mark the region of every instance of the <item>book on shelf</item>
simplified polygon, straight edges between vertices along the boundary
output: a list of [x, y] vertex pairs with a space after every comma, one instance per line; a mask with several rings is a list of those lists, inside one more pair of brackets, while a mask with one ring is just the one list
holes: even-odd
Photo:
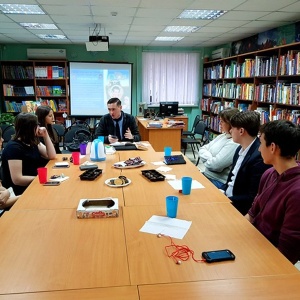
[[270, 109], [267, 107], [256, 107], [258, 108], [254, 111], [257, 111], [260, 115], [261, 124], [264, 124], [270, 121]]
[[3, 69], [3, 75], [4, 79], [32, 79], [34, 78], [33, 73], [33, 67], [31, 66], [13, 65], [4, 65], [2, 69]]
[[22, 110], [21, 108], [22, 112], [24, 112], [35, 113], [35, 112], [37, 108], [40, 104], [39, 101], [27, 100], [23, 100], [22, 103]]
[[3, 90], [4, 96], [33, 96], [34, 94], [34, 90], [33, 86], [16, 86], [8, 84], [3, 84]]
[[4, 101], [5, 108], [6, 112], [21, 112], [22, 103], [17, 102], [13, 101]]
[[58, 99], [58, 110], [62, 112], [65, 112], [69, 111], [67, 109], [67, 100], [65, 99]]

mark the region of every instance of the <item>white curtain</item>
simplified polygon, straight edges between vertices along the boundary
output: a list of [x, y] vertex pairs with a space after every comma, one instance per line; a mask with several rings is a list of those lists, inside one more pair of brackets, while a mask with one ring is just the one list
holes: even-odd
[[142, 56], [143, 62], [143, 102], [147, 102], [148, 105], [158, 103], [162, 101], [177, 101], [181, 104], [187, 104], [194, 105], [198, 104], [199, 78], [200, 67], [199, 63], [200, 57], [199, 53], [167, 53], [147, 52], [143, 52]]

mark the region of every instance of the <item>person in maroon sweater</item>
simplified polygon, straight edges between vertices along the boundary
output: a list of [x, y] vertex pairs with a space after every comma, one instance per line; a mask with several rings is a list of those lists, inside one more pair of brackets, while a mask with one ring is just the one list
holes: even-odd
[[300, 213], [300, 163], [296, 161], [296, 155], [300, 148], [300, 128], [291, 122], [286, 120], [278, 120], [267, 123], [262, 126], [260, 131], [261, 135], [260, 138], [261, 144], [259, 150], [263, 158], [264, 163], [273, 165], [273, 167], [265, 171], [260, 181], [258, 193], [246, 217], [281, 253], [294, 264], [300, 259], [300, 223], [299, 219]]

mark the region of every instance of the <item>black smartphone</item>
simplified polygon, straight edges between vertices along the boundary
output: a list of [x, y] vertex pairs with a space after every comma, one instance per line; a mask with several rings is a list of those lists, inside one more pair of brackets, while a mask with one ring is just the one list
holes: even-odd
[[50, 182], [46, 182], [42, 185], [47, 186], [56, 186], [60, 185], [60, 182], [56, 181], [48, 181]]
[[109, 136], [114, 139], [118, 139], [118, 137], [114, 135]]
[[202, 257], [209, 263], [213, 262], [217, 262], [231, 260], [235, 260], [235, 256], [230, 250], [226, 249], [222, 250], [208, 251], [202, 252]]

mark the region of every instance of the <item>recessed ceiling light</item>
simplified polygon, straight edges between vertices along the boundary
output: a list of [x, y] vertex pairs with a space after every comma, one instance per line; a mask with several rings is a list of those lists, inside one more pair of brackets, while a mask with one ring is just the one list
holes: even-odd
[[194, 32], [201, 28], [200, 27], [194, 26], [168, 26], [163, 30], [166, 32]]
[[228, 11], [218, 10], [185, 10], [177, 17], [180, 19], [216, 19], [218, 18], [227, 12]]
[[55, 24], [50, 24], [34, 23], [20, 23], [20, 25], [28, 29], [58, 29]]
[[37, 36], [43, 39], [66, 39], [66, 36], [62, 35], [58, 35], [42, 34], [37, 34]]
[[16, 4], [0, 4], [0, 10], [5, 14], [45, 14], [45, 13], [38, 5], [34, 5]]
[[156, 37], [155, 41], [179, 41], [185, 37]]

